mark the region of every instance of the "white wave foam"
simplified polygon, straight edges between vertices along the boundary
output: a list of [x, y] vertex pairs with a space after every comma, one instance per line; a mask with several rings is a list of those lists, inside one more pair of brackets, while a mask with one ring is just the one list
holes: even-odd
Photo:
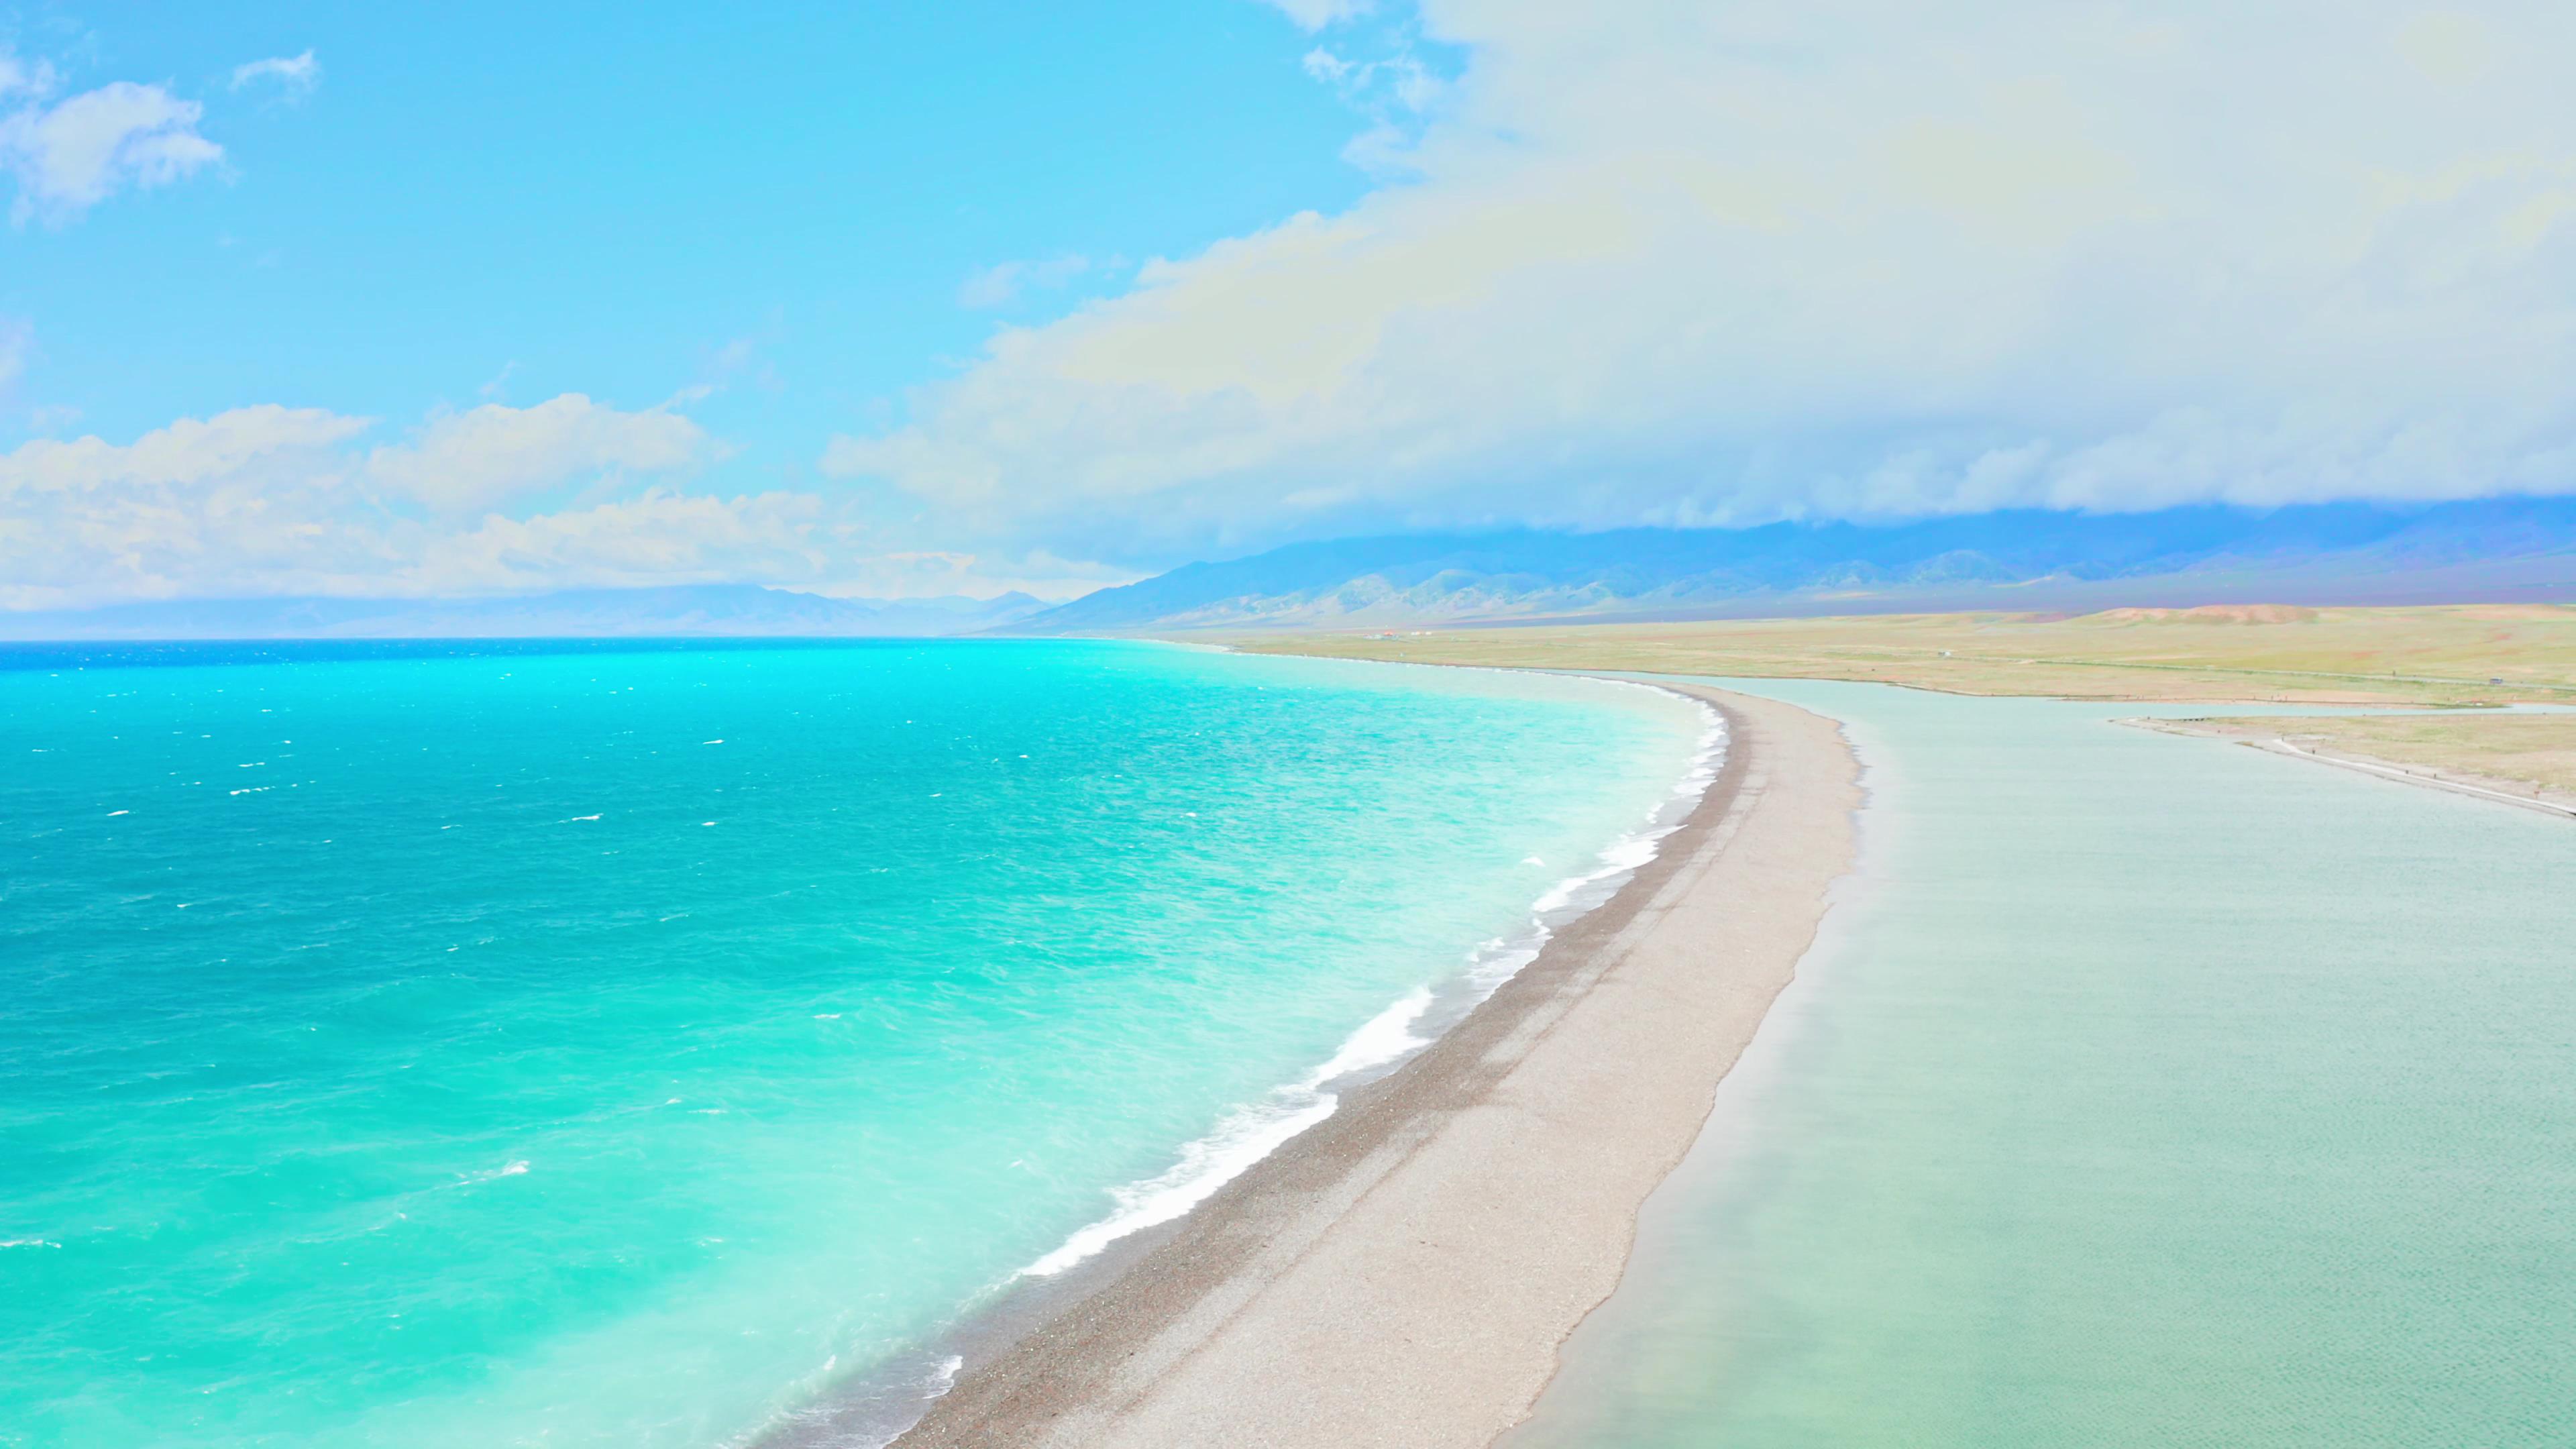
[[526, 1174], [530, 1169], [530, 1163], [526, 1160], [516, 1160], [498, 1168], [476, 1173], [460, 1174], [459, 1185], [472, 1185], [507, 1177]]
[[1489, 940], [1473, 954], [1461, 980], [1467, 997], [1455, 1007], [1460, 1017], [1537, 957], [1558, 926], [1606, 902], [1639, 869], [1657, 857], [1663, 840], [1672, 834], [1697, 805], [1722, 768], [1726, 745], [1723, 717], [1709, 704], [1657, 686], [1607, 679], [1607, 684], [1649, 690], [1683, 700], [1699, 711], [1704, 726], [1682, 775], [1668, 797], [1650, 809], [1640, 828], [1613, 841], [1596, 856], [1597, 868], [1563, 878], [1532, 902], [1530, 928], [1518, 938]]
[[1348, 1037], [1341, 1049], [1300, 1086], [1312, 1090], [1348, 1075], [1392, 1062], [1427, 1044], [1427, 1039], [1414, 1034], [1411, 1028], [1429, 1006], [1432, 998], [1428, 988], [1417, 988]]
[[1349, 1076], [1394, 1062], [1429, 1043], [1410, 1029], [1433, 1000], [1428, 988], [1417, 988], [1352, 1034], [1332, 1057], [1299, 1082], [1274, 1089], [1266, 1099], [1228, 1115], [1211, 1133], [1184, 1146], [1175, 1165], [1160, 1175], [1111, 1190], [1118, 1210], [1071, 1235], [1063, 1245], [1019, 1271], [1022, 1277], [1051, 1277], [1074, 1267], [1125, 1236], [1178, 1218], [1283, 1144], [1328, 1117], [1337, 1109], [1338, 1095], [1323, 1088]]
[[0, 1249], [27, 1247], [36, 1247], [59, 1248], [63, 1246], [58, 1242], [34, 1238], [25, 1239], [0, 1240]]
[[[1413, 1029], [1435, 1001], [1429, 988], [1418, 988], [1357, 1030], [1333, 1057], [1299, 1082], [1276, 1088], [1263, 1100], [1228, 1115], [1209, 1134], [1184, 1146], [1174, 1167], [1155, 1177], [1110, 1190], [1117, 1210], [1080, 1230], [1015, 1276], [1052, 1277], [1078, 1265], [1125, 1236], [1179, 1218], [1286, 1142], [1329, 1117], [1338, 1107], [1338, 1094], [1323, 1090], [1343, 1078], [1396, 1062], [1430, 1043]], [[1666, 799], [1651, 809], [1641, 828], [1615, 840], [1598, 854], [1599, 867], [1558, 882], [1533, 903], [1531, 929], [1519, 938], [1491, 940], [1472, 955], [1462, 981], [1469, 996], [1457, 1012], [1461, 1016], [1538, 956], [1556, 925], [1607, 900], [1636, 870], [1649, 863], [1714, 781], [1723, 763], [1726, 741], [1722, 716], [1709, 704], [1655, 686], [1623, 681], [1604, 681], [1682, 698], [1698, 708], [1705, 725], [1683, 775]]]

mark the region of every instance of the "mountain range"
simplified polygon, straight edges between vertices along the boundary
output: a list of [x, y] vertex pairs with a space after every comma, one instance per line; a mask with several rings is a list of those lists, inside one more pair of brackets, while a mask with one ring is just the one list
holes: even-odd
[[1300, 543], [1232, 560], [1194, 563], [1052, 607], [1026, 594], [901, 600], [843, 599], [756, 585], [712, 584], [443, 599], [276, 598], [132, 603], [79, 611], [0, 612], [0, 639], [723, 637], [898, 637], [1187, 633], [1191, 632], [1986, 609], [2078, 612], [2112, 607], [2228, 603], [2401, 603], [2576, 599], [2576, 498], [2474, 500], [2407, 509], [2332, 503], [2263, 510], [2210, 506], [2131, 514], [2006, 511], [1885, 525], [1780, 523], [1754, 528], [1424, 533]]
[[1683, 618], [1967, 609], [2084, 610], [2122, 606], [2245, 602], [2403, 603], [2576, 598], [2576, 499], [2488, 499], [2401, 510], [2346, 503], [2257, 510], [2212, 506], [2123, 515], [2014, 510], [1881, 526], [1785, 523], [1746, 529], [1632, 529], [1576, 534], [1529, 531], [1404, 535], [1298, 544], [1231, 561], [1192, 564], [1140, 582], [1096, 592], [1005, 626], [1008, 633], [1073, 634], [1495, 623], [1548, 619]]

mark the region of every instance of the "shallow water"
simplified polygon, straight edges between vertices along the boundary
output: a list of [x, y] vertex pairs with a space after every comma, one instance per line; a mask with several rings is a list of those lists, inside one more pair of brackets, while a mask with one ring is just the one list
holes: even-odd
[[1570, 1341], [1564, 1369], [1510, 1449], [1820, 1446], [2561, 1446], [2576, 1442], [2576, 836], [2569, 822], [2232, 746], [2111, 725], [2148, 707], [1969, 699], [1874, 686], [1760, 681], [1738, 685], [1845, 720], [1868, 768], [1863, 870], [1735, 1075], [1692, 1156], [1649, 1204], [1622, 1288]]
[[1109, 644], [996, 642], [773, 648], [367, 645], [12, 650], [0, 662], [0, 1411], [0, 1445], [707, 1445], [739, 1441], [853, 1377], [921, 1353], [945, 1324], [1100, 1219], [1168, 1207], [1330, 1097], [1320, 1067], [1382, 1061], [1408, 1045], [1418, 994], [1498, 958], [1486, 944], [1530, 929], [1533, 904], [1664, 805], [1705, 727], [1695, 708], [1634, 687]]

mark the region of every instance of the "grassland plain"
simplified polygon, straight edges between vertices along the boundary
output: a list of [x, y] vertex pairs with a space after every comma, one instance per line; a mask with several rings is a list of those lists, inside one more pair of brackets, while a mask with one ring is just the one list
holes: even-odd
[[2004, 613], [1930, 614], [1246, 636], [1229, 642], [1249, 651], [1453, 663], [1749, 677], [1846, 679], [1892, 683], [1964, 694], [2456, 707], [2520, 702], [2576, 704], [2576, 605], [2469, 605], [2396, 608], [2317, 608], [2230, 605], [2185, 609], [2120, 609], [2076, 617]]
[[[2576, 705], [2576, 604], [2482, 604], [2370, 608], [2229, 605], [2184, 609], [2118, 609], [2082, 616], [2000, 613], [1898, 615], [1248, 636], [1229, 641], [1246, 651], [1475, 665], [1627, 671], [1722, 677], [1832, 679], [1881, 682], [1951, 693], [2169, 702], [2252, 702], [2436, 710], [2438, 715], [2302, 719], [2300, 729], [2312, 750], [2545, 797], [2576, 792], [2576, 717], [2491, 713], [2509, 704]], [[2195, 723], [2200, 732], [2229, 736], [2278, 727], [2221, 718]]]
[[2318, 718], [2236, 717], [2155, 721], [2155, 728], [2262, 743], [2282, 738], [2301, 751], [2331, 759], [2358, 759], [2482, 788], [2501, 789], [2576, 809], [2576, 717], [2549, 715], [2444, 714], [2336, 716]]

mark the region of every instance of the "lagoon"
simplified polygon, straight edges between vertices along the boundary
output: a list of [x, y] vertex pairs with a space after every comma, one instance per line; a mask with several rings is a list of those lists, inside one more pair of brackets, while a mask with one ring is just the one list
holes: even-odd
[[2576, 968], [2576, 832], [2565, 821], [2238, 748], [2115, 725], [2150, 707], [1953, 696], [1864, 684], [1724, 681], [1844, 720], [1867, 768], [1862, 867], [1720, 1099], [1694, 1152], [1648, 1204], [1623, 1285], [1569, 1342], [1563, 1369], [1509, 1449], [1767, 1449], [1771, 1446], [2563, 1445], [2576, 1439]]

